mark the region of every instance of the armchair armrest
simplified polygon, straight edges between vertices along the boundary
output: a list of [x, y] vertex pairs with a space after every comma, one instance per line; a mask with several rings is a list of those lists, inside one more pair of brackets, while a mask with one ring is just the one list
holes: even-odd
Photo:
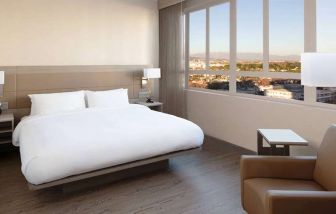
[[330, 214], [335, 213], [336, 207], [336, 192], [320, 191], [299, 191], [269, 190], [266, 195], [266, 213], [271, 214], [279, 214], [296, 213], [315, 214], [319, 214], [321, 213], [326, 214]]
[[268, 156], [242, 156], [241, 161], [241, 177], [242, 181], [246, 179], [255, 178], [271, 178], [294, 179], [305, 179], [309, 180], [313, 179], [313, 172], [315, 167], [316, 157], [290, 157]]

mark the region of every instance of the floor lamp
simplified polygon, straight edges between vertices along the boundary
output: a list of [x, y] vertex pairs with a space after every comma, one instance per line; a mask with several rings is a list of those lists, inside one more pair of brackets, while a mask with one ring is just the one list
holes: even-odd
[[301, 72], [301, 81], [302, 85], [314, 87], [336, 87], [336, 53], [303, 53], [301, 56], [302, 69]]

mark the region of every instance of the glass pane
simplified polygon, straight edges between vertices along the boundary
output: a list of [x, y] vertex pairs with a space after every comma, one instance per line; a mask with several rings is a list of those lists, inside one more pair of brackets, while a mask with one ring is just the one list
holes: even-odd
[[269, 23], [270, 33], [269, 37], [270, 51], [270, 59], [269, 68], [271, 72], [287, 72], [300, 73], [301, 71], [300, 55], [304, 50], [304, 0], [270, 0], [270, 15]]
[[263, 71], [263, 0], [238, 0], [237, 3], [237, 71]]
[[287, 99], [304, 100], [304, 88], [301, 84], [301, 80], [287, 79], [274, 78], [252, 77], [237, 77], [237, 92], [240, 93], [251, 94], [270, 97], [282, 99]]
[[196, 74], [193, 74], [189, 75], [189, 87], [203, 88], [206, 89], [217, 90], [228, 91], [229, 89], [229, 77], [225, 75], [214, 75], [202, 74], [200, 75]]
[[206, 9], [190, 13], [190, 24], [189, 22], [190, 27], [189, 32], [190, 36], [189, 41], [189, 56], [190, 54], [189, 64], [190, 70], [205, 70], [206, 68], [205, 57], [206, 59]]
[[336, 104], [336, 87], [332, 88], [320, 87], [322, 88], [317, 88], [317, 102], [327, 103], [332, 104]]
[[317, 46], [318, 52], [329, 52], [336, 53], [336, 30], [335, 26], [336, 20], [336, 1], [334, 0], [317, 0]]
[[230, 7], [229, 3], [224, 3], [226, 4], [221, 4], [210, 8], [210, 54], [209, 52], [210, 57], [209, 62], [210, 70], [220, 70], [229, 71], [229, 61], [230, 39], [230, 15], [229, 10], [230, 12]]
[[[318, 52], [323, 52], [336, 53], [336, 28], [334, 27], [336, 22], [336, 0], [318, 0], [317, 3], [317, 48]], [[317, 102], [327, 103], [332, 104], [336, 104], [336, 88], [330, 88], [325, 87], [321, 88], [317, 88], [317, 99], [316, 97]]]

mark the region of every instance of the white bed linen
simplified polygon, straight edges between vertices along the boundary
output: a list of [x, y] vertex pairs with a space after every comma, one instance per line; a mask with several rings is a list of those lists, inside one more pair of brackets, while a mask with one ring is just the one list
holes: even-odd
[[21, 121], [16, 128], [13, 135], [13, 144], [20, 147], [22, 167], [22, 172], [29, 182], [36, 185], [52, 181], [73, 175], [91, 171], [133, 161], [147, 158], [171, 152], [198, 147], [202, 145], [204, 137], [202, 130], [196, 125], [189, 121], [163, 113], [152, 111], [146, 107], [138, 105], [130, 105], [122, 108], [106, 109], [88, 109], [72, 112], [52, 114], [53, 115], [40, 115], [30, 116]]
[[44, 94], [34, 94], [28, 95], [30, 98], [32, 104], [31, 107], [31, 114], [29, 115], [48, 114], [53, 114], [55, 113], [71, 111], [84, 109], [86, 108], [85, 101], [85, 95], [84, 91], [75, 91], [73, 92], [52, 93]]

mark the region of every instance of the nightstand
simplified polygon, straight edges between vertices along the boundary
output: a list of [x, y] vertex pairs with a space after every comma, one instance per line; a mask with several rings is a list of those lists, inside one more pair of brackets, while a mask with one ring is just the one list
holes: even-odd
[[0, 115], [0, 145], [12, 143], [12, 136], [14, 128], [14, 117], [13, 113], [4, 113]]
[[148, 103], [140, 101], [136, 102], [136, 104], [143, 105], [148, 107], [152, 110], [162, 112], [163, 110], [163, 103], [160, 102]]

